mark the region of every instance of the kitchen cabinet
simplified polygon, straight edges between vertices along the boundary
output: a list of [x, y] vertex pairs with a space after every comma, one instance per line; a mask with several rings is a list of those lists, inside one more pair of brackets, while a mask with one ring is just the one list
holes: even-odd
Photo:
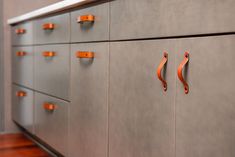
[[[235, 54], [233, 53], [235, 36], [232, 35], [228, 36], [205, 37], [197, 38], [174, 39], [143, 41], [117, 42], [110, 45], [110, 75], [109, 140], [109, 147], [110, 157], [127, 156], [134, 157], [155, 156], [172, 157], [170, 156], [185, 157], [201, 157], [222, 156], [233, 157], [235, 152], [233, 148], [235, 135], [235, 127], [234, 118], [235, 109], [233, 96], [235, 93], [232, 83], [235, 80], [234, 63]], [[156, 75], [156, 70], [162, 56], [163, 52], [168, 52], [168, 60], [165, 66], [165, 70], [162, 74], [166, 80], [167, 84], [167, 91], [164, 92], [161, 84]], [[183, 66], [182, 73], [183, 78], [188, 84], [188, 94], [185, 90], [185, 87], [177, 76], [180, 71], [179, 66], [185, 58], [185, 52], [189, 53], [187, 65]]]

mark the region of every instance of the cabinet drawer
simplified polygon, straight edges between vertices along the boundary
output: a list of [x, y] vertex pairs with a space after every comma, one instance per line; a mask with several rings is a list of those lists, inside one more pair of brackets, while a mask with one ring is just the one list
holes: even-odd
[[13, 27], [12, 28], [12, 45], [32, 45], [33, 43], [33, 23], [31, 22], [27, 22], [25, 23], [19, 24]]
[[13, 52], [12, 56], [13, 60], [13, 67], [12, 72], [13, 78], [13, 82], [30, 88], [33, 88], [33, 65], [34, 67], [33, 58], [33, 47], [15, 47], [14, 49], [13, 47]]
[[67, 143], [68, 129], [67, 125], [68, 107], [69, 103], [52, 97], [50, 97], [39, 93], [35, 93], [35, 133], [37, 137], [38, 137], [60, 153], [66, 156], [67, 150]]
[[[77, 156], [86, 157], [105, 157], [107, 152], [108, 128], [107, 130], [108, 116], [108, 107], [107, 103], [108, 91], [108, 76], [109, 54], [108, 47], [109, 49], [109, 43], [90, 43], [88, 44], [80, 44], [72, 45], [71, 50], [71, 59], [72, 63], [71, 76], [72, 83], [71, 89], [72, 93], [71, 98], [71, 106], [69, 116], [70, 116], [69, 121], [70, 130], [69, 135], [70, 136], [69, 141], [70, 148], [69, 152], [69, 156], [73, 157]], [[87, 53], [87, 55], [83, 54], [80, 52], [80, 56], [78, 51], [92, 51]], [[92, 52], [94, 53], [94, 58], [92, 58]], [[90, 56], [87, 59], [86, 56]]]
[[110, 27], [111, 29], [110, 38], [114, 40], [123, 39], [146, 38], [173, 36], [189, 35], [200, 34], [217, 33], [226, 32], [235, 32], [235, 22], [234, 18], [235, 10], [235, 0], [212, 0], [208, 1], [202, 0], [152, 0], [145, 1], [141, 0], [115, 0], [111, 2], [111, 16], [110, 18], [111, 22]]
[[70, 18], [69, 14], [64, 14], [60, 15], [46, 18], [39, 19], [35, 21], [34, 25], [35, 33], [35, 43], [38, 44], [57, 43], [68, 43], [70, 40]]
[[29, 132], [33, 133], [34, 131], [34, 120], [33, 116], [34, 110], [34, 95], [33, 91], [28, 89], [13, 85], [12, 96], [12, 102], [13, 100], [12, 107], [12, 119], [24, 128], [28, 130]]
[[71, 38], [72, 42], [92, 41], [97, 41], [108, 40], [109, 38], [109, 7], [108, 3], [104, 3], [91, 7], [72, 12], [71, 15]]
[[44, 93], [68, 100], [69, 98], [69, 90], [70, 62], [69, 64], [70, 58], [69, 45], [46, 45], [42, 46], [36, 46], [35, 49], [35, 80], [34, 78], [35, 89]]

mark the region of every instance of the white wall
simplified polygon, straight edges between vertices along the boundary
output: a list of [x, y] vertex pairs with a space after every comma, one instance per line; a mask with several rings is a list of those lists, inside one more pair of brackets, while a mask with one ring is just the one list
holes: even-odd
[[17, 132], [18, 130], [14, 123], [12, 122], [11, 117], [11, 40], [10, 27], [7, 23], [7, 19], [23, 14], [36, 9], [39, 8], [43, 7], [56, 2], [60, 1], [62, 0], [3, 0], [3, 5], [0, 5], [1, 6], [3, 6], [3, 10], [4, 30], [4, 59], [4, 109], [5, 107], [4, 116], [4, 131], [7, 132]]

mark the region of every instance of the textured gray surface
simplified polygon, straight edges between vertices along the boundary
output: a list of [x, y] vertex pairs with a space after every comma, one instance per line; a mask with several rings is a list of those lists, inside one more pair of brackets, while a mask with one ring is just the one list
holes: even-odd
[[110, 22], [111, 20], [110, 26], [111, 30], [110, 34], [110, 38], [115, 40], [120, 39], [148, 38], [156, 37], [175, 36], [183, 35], [204, 34], [212, 33], [231, 32], [235, 32], [235, 22], [234, 18], [235, 10], [235, 0], [167, 0], [112, 0], [110, 9], [111, 11]]
[[[70, 40], [70, 17], [69, 13], [65, 13], [67, 14], [63, 14], [45, 18], [36, 19], [34, 22], [34, 38], [35, 44], [40, 44], [59, 43], [68, 43]], [[52, 30], [46, 30], [42, 29], [42, 26], [47, 23], [51, 23], [55, 24], [55, 28]]]
[[[71, 32], [72, 30], [71, 37], [71, 41], [73, 42], [92, 41], [97, 41], [108, 40], [109, 38], [109, 3], [103, 3], [105, 4], [101, 4], [91, 7], [72, 12], [71, 15]], [[81, 24], [77, 23], [77, 17], [81, 16], [82, 15], [88, 15], [86, 14], [90, 14], [95, 16], [95, 22], [93, 23], [87, 23]]]
[[[35, 68], [34, 75], [35, 73], [34, 81], [35, 89], [44, 93], [58, 97], [67, 100], [69, 100], [70, 73], [70, 49], [68, 44], [66, 45], [51, 45], [35, 46]], [[55, 56], [53, 57], [45, 57], [41, 54], [45, 51], [51, 51], [55, 52]]]
[[229, 36], [207, 37], [200, 38], [184, 39], [179, 41], [176, 60], [177, 66], [183, 60], [184, 51], [189, 51], [190, 55], [190, 59], [186, 76], [189, 83], [190, 90], [188, 95], [184, 95], [184, 90], [182, 85], [177, 79], [176, 115], [176, 157], [231, 157], [235, 157], [235, 151], [234, 147], [235, 143], [235, 101], [234, 97], [235, 93], [234, 83], [235, 79], [235, 73], [234, 69], [235, 65], [234, 61], [235, 57], [234, 49], [235, 35], [231, 35]]
[[[68, 136], [68, 108], [70, 104], [69, 103], [62, 100], [58, 99], [42, 94], [35, 92], [35, 134], [40, 138], [51, 146], [62, 154], [66, 156], [67, 156], [67, 150], [68, 146], [67, 142]], [[51, 112], [44, 109], [43, 106], [44, 103], [52, 103], [57, 106], [55, 110]]]
[[[33, 47], [14, 47], [12, 50], [12, 76], [13, 76], [12, 80], [13, 82], [24, 86], [33, 89], [34, 87], [33, 81], [34, 71], [34, 54]], [[26, 55], [24, 56], [18, 56], [15, 54], [19, 51], [22, 51], [26, 53]]]
[[[72, 45], [71, 52], [71, 64], [72, 68], [71, 79], [71, 91], [72, 93], [71, 98], [71, 102], [69, 118], [69, 125], [70, 129], [69, 136], [69, 148], [70, 146], [69, 155], [70, 157], [74, 157], [78, 156], [85, 157], [107, 157], [108, 133], [108, 101], [108, 70], [109, 56], [108, 43], [92, 43], [88, 44], [80, 44]], [[76, 51], [92, 51], [95, 53], [95, 57], [93, 60], [87, 59], [80, 59], [76, 57]]]
[[[31, 90], [14, 85], [13, 84], [12, 97], [12, 119], [15, 121], [30, 132], [33, 133], [34, 133], [34, 92]], [[26, 93], [26, 96], [24, 97], [17, 97], [16, 94], [18, 91], [22, 91]]]
[[[174, 155], [175, 129], [174, 107], [175, 87], [175, 56], [174, 49], [176, 45], [172, 40], [155, 40], [151, 41], [136, 41], [111, 43], [110, 48], [110, 74], [109, 123], [109, 156], [112, 157], [164, 157], [173, 157]], [[164, 51], [169, 53], [169, 59], [165, 75], [168, 85], [167, 93], [163, 91], [162, 83], [158, 79], [156, 75], [156, 70], [162, 59]]]

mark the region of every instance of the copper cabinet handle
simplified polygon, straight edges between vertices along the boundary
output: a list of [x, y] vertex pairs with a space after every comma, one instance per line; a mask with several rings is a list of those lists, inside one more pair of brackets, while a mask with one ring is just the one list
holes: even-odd
[[55, 29], [55, 24], [51, 23], [47, 23], [43, 24], [42, 28], [45, 30], [51, 30]]
[[54, 57], [55, 56], [55, 52], [51, 51], [45, 51], [44, 53], [43, 51], [43, 56], [46, 57]]
[[17, 93], [16, 91], [16, 96], [19, 97], [25, 97], [27, 95], [26, 92], [22, 91], [18, 91]]
[[18, 29], [17, 30], [16, 28], [15, 33], [19, 35], [22, 34], [26, 33], [26, 30], [21, 28]]
[[79, 51], [76, 53], [76, 57], [79, 58], [94, 58], [94, 52], [84, 51]]
[[56, 105], [52, 103], [44, 103], [43, 106], [44, 109], [48, 111], [54, 111], [56, 109]]
[[158, 78], [162, 83], [164, 92], [165, 91], [167, 90], [167, 84], [166, 80], [163, 79], [161, 73], [163, 68], [166, 64], [168, 60], [168, 53], [166, 52], [164, 52], [163, 58], [157, 69], [157, 74]]
[[178, 71], [178, 77], [180, 81], [181, 81], [184, 86], [185, 94], [188, 94], [189, 90], [189, 88], [188, 84], [184, 78], [182, 73], [183, 69], [188, 62], [189, 60], [189, 53], [187, 52], [185, 52], [184, 57], [184, 59], [180, 64], [177, 71]]
[[16, 51], [16, 56], [17, 56], [21, 57], [26, 55], [27, 53], [23, 51], [18, 51], [17, 53]]
[[94, 22], [95, 20], [95, 16], [93, 15], [88, 14], [90, 15], [82, 15], [77, 18], [77, 22], [82, 24], [84, 22]]

